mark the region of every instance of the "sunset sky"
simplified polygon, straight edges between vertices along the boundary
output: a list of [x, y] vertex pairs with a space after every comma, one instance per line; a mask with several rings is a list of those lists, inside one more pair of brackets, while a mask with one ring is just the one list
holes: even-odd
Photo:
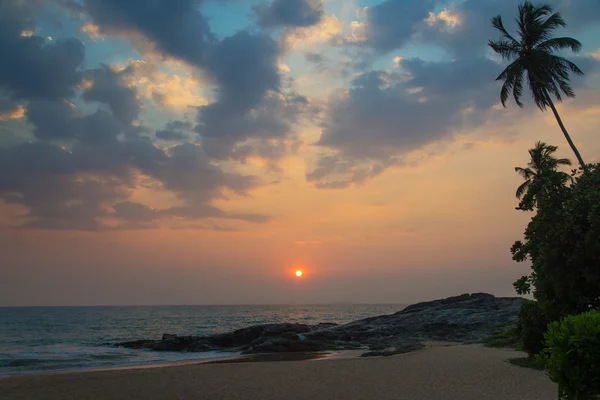
[[[518, 0], [135, 0], [0, 0], [0, 305], [48, 305], [315, 303], [406, 303], [468, 292], [514, 295], [512, 281], [528, 272], [528, 265], [512, 262], [509, 248], [521, 236], [531, 215], [516, 210], [515, 191], [521, 180], [513, 168], [528, 163], [527, 151], [538, 139], [559, 146], [558, 155], [575, 160], [551, 113], [541, 113], [527, 97], [524, 110], [511, 103], [505, 110], [499, 103], [500, 83], [494, 81], [505, 65], [487, 46], [487, 40], [498, 37], [489, 20], [500, 13], [512, 33]], [[587, 163], [598, 161], [600, 152], [600, 2], [596, 0], [547, 0], [569, 23], [559, 36], [573, 36], [584, 44], [579, 55], [567, 54], [587, 75], [571, 80], [578, 97], [558, 106], [564, 121]]]

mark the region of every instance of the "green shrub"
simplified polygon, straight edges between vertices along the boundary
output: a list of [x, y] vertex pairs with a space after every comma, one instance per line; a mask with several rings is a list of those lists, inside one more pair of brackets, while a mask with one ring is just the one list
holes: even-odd
[[487, 347], [498, 348], [509, 348], [519, 350], [521, 350], [521, 341], [517, 330], [517, 326], [513, 324], [503, 327], [503, 330], [492, 335], [482, 339], [482, 344]]
[[537, 358], [539, 362], [543, 363], [547, 369], [551, 379], [558, 384], [559, 394], [559, 399], [580, 400], [600, 399], [600, 311], [596, 310], [573, 316], [569, 316], [560, 321], [551, 323], [545, 336], [545, 343], [547, 347]]
[[521, 306], [518, 316], [517, 331], [521, 340], [523, 350], [531, 357], [537, 354], [544, 349], [544, 334], [550, 321], [545, 311], [537, 301], [525, 300]]

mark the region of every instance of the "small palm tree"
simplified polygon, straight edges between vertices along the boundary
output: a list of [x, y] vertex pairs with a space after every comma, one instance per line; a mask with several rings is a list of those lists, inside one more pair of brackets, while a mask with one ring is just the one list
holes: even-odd
[[[529, 150], [530, 160], [527, 168], [515, 167], [515, 171], [525, 179], [525, 182], [519, 186], [516, 192], [517, 199], [528, 198], [534, 203], [536, 192], [540, 189], [537, 184], [541, 177], [550, 172], [558, 173], [562, 182], [566, 182], [572, 178], [566, 172], [556, 171], [559, 166], [571, 165], [570, 160], [565, 158], [557, 159], [553, 155], [559, 147], [548, 145], [543, 142], [537, 142], [534, 148]], [[517, 207], [518, 209], [523, 207]]]
[[568, 143], [575, 154], [582, 168], [586, 165], [568, 133], [552, 100], [554, 96], [559, 103], [564, 95], [573, 99], [575, 94], [569, 83], [569, 76], [571, 72], [580, 75], [584, 74], [573, 62], [552, 53], [557, 50], [570, 49], [574, 52], [580, 52], [582, 43], [570, 37], [552, 37], [553, 31], [559, 27], [565, 27], [566, 23], [559, 13], [553, 13], [552, 7], [548, 5], [534, 6], [530, 1], [525, 1], [519, 8], [519, 15], [516, 20], [518, 27], [519, 41], [510, 35], [503, 25], [501, 16], [497, 16], [492, 19], [492, 25], [503, 34], [499, 40], [490, 40], [489, 45], [495, 52], [511, 62], [506, 68], [496, 79], [504, 81], [500, 95], [501, 102], [505, 108], [511, 90], [515, 101], [519, 106], [524, 107], [520, 99], [524, 89], [524, 75], [526, 75], [528, 85], [536, 105], [543, 111], [550, 107]]

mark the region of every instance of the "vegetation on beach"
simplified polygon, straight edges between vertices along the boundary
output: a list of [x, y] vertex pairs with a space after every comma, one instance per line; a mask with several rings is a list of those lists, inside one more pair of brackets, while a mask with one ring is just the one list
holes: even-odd
[[518, 33], [517, 39], [507, 31], [500, 15], [492, 18], [492, 26], [502, 33], [499, 39], [489, 41], [489, 47], [510, 63], [496, 79], [504, 82], [499, 97], [505, 107], [511, 94], [518, 106], [523, 107], [522, 97], [526, 80], [534, 102], [543, 111], [551, 109], [579, 164], [579, 168], [568, 173], [558, 168], [572, 165], [568, 159], [554, 157], [557, 147], [539, 141], [529, 152], [530, 160], [526, 167], [516, 167], [515, 171], [525, 180], [515, 191], [519, 202], [517, 209], [534, 214], [525, 231], [523, 241], [516, 241], [510, 250], [516, 262], [531, 262], [531, 273], [520, 278], [513, 284], [519, 295], [533, 294], [534, 300], [525, 301], [521, 306], [517, 325], [488, 339], [485, 344], [489, 346], [508, 346], [526, 351], [530, 357], [510, 360], [515, 365], [547, 370], [552, 380], [559, 384], [559, 399], [600, 399], [600, 277], [600, 164], [585, 164], [563, 123], [553, 101], [576, 97], [569, 82], [571, 74], [584, 75], [576, 64], [554, 53], [566, 50], [581, 51], [581, 42], [569, 37], [553, 37], [555, 29], [566, 26], [565, 20], [548, 5], [534, 5], [527, 0], [519, 6], [517, 19]]
[[600, 311], [596, 310], [577, 315], [571, 315], [559, 321], [552, 322], [548, 327], [548, 332], [544, 335], [546, 348], [534, 359], [537, 363], [547, 368], [550, 378], [558, 384], [559, 394], [559, 399], [591, 400], [600, 398]]

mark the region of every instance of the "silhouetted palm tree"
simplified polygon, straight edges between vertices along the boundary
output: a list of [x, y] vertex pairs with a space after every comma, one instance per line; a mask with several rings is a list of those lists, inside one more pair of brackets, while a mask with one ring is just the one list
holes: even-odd
[[525, 1], [519, 8], [519, 14], [517, 18], [519, 41], [510, 35], [503, 25], [501, 16], [497, 16], [492, 19], [492, 25], [502, 33], [502, 37], [497, 40], [490, 40], [488, 45], [505, 59], [513, 62], [495, 79], [504, 81], [500, 94], [501, 102], [505, 106], [511, 91], [517, 104], [522, 107], [521, 97], [523, 92], [524, 75], [526, 75], [530, 91], [537, 106], [543, 111], [550, 107], [565, 137], [581, 166], [585, 167], [584, 161], [569, 135], [552, 100], [553, 95], [558, 101], [562, 101], [562, 95], [573, 98], [575, 94], [569, 83], [570, 72], [580, 75], [584, 74], [574, 63], [562, 57], [552, 54], [557, 50], [570, 49], [574, 52], [580, 52], [582, 43], [570, 37], [552, 37], [553, 31], [559, 27], [565, 27], [566, 23], [559, 13], [553, 13], [553, 9], [548, 5], [534, 6], [530, 1]]
[[570, 160], [565, 158], [559, 159], [553, 157], [553, 153], [557, 151], [557, 146], [548, 145], [543, 142], [537, 142], [534, 148], [529, 150], [530, 160], [527, 168], [515, 167], [515, 171], [525, 179], [525, 182], [519, 186], [516, 192], [516, 197], [521, 199], [525, 196], [529, 197], [533, 203], [536, 193], [539, 189], [537, 184], [540, 178], [545, 174], [549, 172], [555, 172], [559, 174], [563, 183], [571, 179], [567, 173], [555, 170], [560, 166], [565, 165], [571, 165]]

